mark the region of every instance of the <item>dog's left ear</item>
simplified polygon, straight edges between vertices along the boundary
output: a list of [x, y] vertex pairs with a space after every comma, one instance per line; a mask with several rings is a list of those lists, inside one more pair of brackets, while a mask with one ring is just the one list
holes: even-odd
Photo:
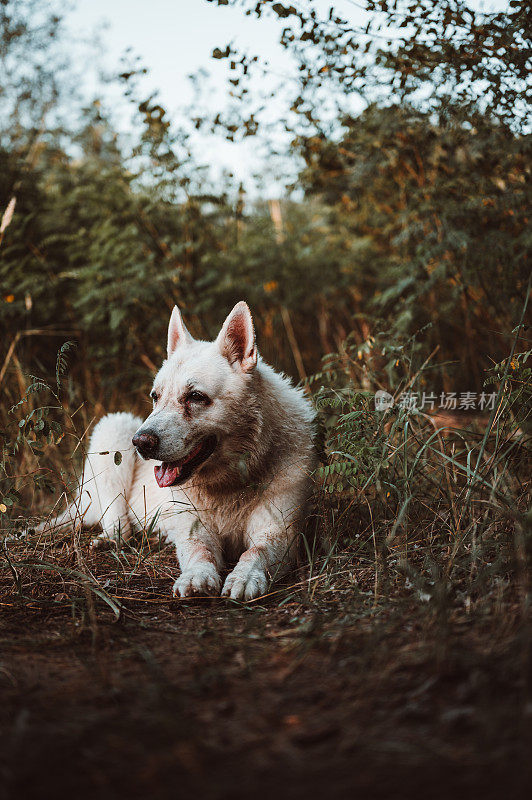
[[192, 342], [193, 338], [187, 329], [184, 323], [180, 312], [177, 306], [174, 306], [171, 316], [168, 330], [167, 351], [168, 357], [170, 357], [179, 345], [186, 344]]
[[238, 363], [244, 373], [251, 372], [257, 364], [257, 352], [254, 327], [251, 313], [248, 306], [244, 301], [239, 301], [235, 306], [226, 319], [216, 340], [222, 354], [231, 364]]

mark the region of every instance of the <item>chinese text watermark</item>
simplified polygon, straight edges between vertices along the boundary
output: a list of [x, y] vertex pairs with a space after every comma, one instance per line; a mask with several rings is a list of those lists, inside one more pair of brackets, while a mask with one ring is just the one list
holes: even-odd
[[402, 392], [396, 399], [389, 393], [383, 390], [378, 390], [375, 395], [375, 411], [384, 411], [394, 406], [411, 412], [418, 411], [432, 411], [438, 408], [445, 410], [480, 411], [493, 410], [497, 393], [475, 392], [442, 392], [438, 394], [431, 392], [416, 392], [408, 391]]

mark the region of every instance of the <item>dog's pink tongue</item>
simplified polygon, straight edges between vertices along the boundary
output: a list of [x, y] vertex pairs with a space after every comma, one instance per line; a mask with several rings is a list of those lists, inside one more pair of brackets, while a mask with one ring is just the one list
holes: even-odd
[[176, 481], [180, 473], [180, 467], [174, 464], [163, 462], [160, 466], [155, 466], [154, 471], [158, 485], [162, 488], [170, 486]]

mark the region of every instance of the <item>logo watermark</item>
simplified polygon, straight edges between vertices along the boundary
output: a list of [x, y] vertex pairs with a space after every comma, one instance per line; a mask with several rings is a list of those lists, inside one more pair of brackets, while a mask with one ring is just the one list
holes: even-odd
[[411, 412], [427, 410], [432, 411], [438, 408], [445, 410], [482, 411], [493, 410], [497, 393], [473, 392], [442, 392], [438, 394], [431, 392], [418, 392], [404, 391], [396, 399], [389, 393], [383, 390], [379, 390], [375, 393], [374, 402], [376, 411], [386, 411], [394, 406]]
[[389, 393], [383, 390], [378, 390], [375, 395], [375, 411], [384, 411], [394, 406], [394, 400], [393, 396]]

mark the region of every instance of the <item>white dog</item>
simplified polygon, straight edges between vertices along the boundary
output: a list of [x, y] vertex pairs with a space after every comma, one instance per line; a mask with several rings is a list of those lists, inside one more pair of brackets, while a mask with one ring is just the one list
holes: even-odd
[[[153, 411], [145, 421], [126, 413], [109, 414], [96, 425], [92, 436], [82, 482], [75, 502], [55, 521], [55, 525], [81, 521], [86, 525], [101, 524], [103, 532], [92, 544], [129, 537], [132, 525], [144, 526], [171, 539], [175, 544], [181, 573], [174, 585], [174, 593], [182, 596], [219, 593], [222, 586], [220, 574], [226, 556], [239, 562], [226, 579], [221, 593], [236, 599], [250, 599], [264, 594], [270, 580], [283, 572], [295, 556], [299, 524], [309, 493], [311, 473], [315, 462], [312, 407], [301, 391], [260, 359], [256, 348], [254, 328], [248, 305], [240, 301], [227, 317], [215, 342], [196, 341], [187, 330], [177, 307], [173, 309], [168, 332], [168, 357], [155, 379], [152, 392]], [[160, 462], [154, 469], [152, 459]]]

